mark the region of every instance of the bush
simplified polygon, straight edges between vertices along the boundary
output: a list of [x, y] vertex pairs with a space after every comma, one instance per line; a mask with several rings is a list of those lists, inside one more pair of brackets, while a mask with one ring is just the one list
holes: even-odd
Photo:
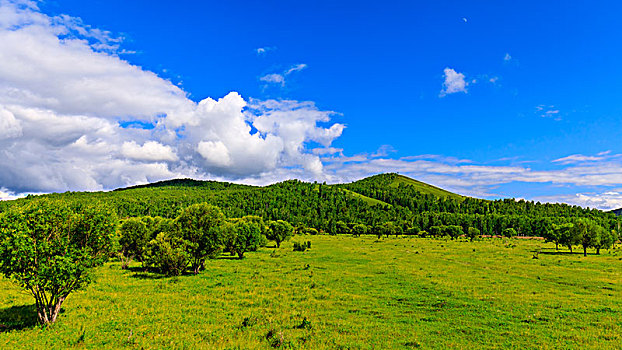
[[188, 266], [192, 257], [188, 251], [188, 243], [174, 233], [176, 232], [162, 232], [157, 235], [155, 239], [149, 242], [145, 251], [145, 264], [160, 273], [170, 276], [178, 276], [182, 274]]
[[503, 232], [503, 236], [510, 238], [515, 236], [517, 235], [517, 231], [513, 228], [506, 228]]
[[127, 268], [127, 266], [132, 259], [136, 259], [143, 262], [144, 255], [143, 257], [144, 250], [147, 244], [151, 239], [148, 234], [147, 225], [139, 218], [134, 217], [123, 220], [118, 230], [119, 232], [119, 238], [120, 252], [124, 260], [121, 268]]
[[294, 242], [293, 245], [294, 246], [293, 249], [295, 251], [304, 251], [311, 248], [311, 242], [309, 241], [305, 241], [307, 242]]
[[480, 230], [476, 228], [472, 227], [469, 227], [467, 231], [467, 237], [472, 241], [480, 235]]

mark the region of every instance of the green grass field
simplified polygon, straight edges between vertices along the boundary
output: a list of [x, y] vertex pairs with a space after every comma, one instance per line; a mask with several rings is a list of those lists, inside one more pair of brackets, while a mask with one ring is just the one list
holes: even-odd
[[440, 198], [448, 197], [460, 200], [465, 198], [462, 196], [445, 190], [428, 184], [402, 175], [398, 175], [390, 186], [395, 187], [399, 186], [400, 184], [404, 184], [412, 186], [420, 192], [434, 195]]
[[[6, 280], [0, 281], [0, 348], [165, 348], [268, 349], [273, 347], [319, 349], [456, 348], [564, 348], [619, 349], [622, 343], [622, 250], [605, 251], [602, 255], [554, 254], [553, 246], [538, 241], [491, 239], [471, 243], [404, 237], [376, 241], [375, 237], [323, 236], [297, 236], [293, 240], [310, 240], [313, 248], [305, 252], [292, 252], [292, 241], [284, 243], [280, 249], [264, 248], [243, 260], [223, 259], [211, 260], [201, 275], [170, 278], [141, 272], [137, 263], [132, 270], [120, 270], [120, 263], [113, 262], [97, 269], [95, 282], [85, 290], [70, 295], [56, 324], [46, 330], [35, 325], [33, 298]], [[545, 247], [535, 260], [533, 251]]]

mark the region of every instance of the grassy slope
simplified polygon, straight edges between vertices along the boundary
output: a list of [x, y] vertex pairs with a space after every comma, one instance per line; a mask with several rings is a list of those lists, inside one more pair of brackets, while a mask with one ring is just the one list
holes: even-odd
[[391, 186], [396, 187], [400, 184], [405, 184], [410, 185], [416, 188], [420, 192], [426, 193], [434, 195], [438, 197], [449, 197], [457, 199], [461, 199], [464, 197], [462, 196], [445, 190], [411, 178], [402, 175], [398, 175], [391, 185]]
[[344, 191], [354, 198], [355, 198], [359, 199], [372, 206], [375, 205], [387, 206], [391, 206], [391, 205], [382, 201], [372, 198], [366, 196], [350, 190], [346, 189], [341, 189]]
[[[287, 242], [279, 250], [263, 249], [242, 261], [223, 259], [210, 261], [203, 274], [170, 279], [134, 271], [121, 271], [118, 263], [109, 264], [97, 270], [96, 281], [86, 291], [71, 295], [64, 306], [65, 311], [52, 329], [44, 330], [32, 326], [0, 334], [0, 348], [62, 348], [75, 347], [98, 348], [211, 348], [222, 349], [271, 348], [266, 336], [271, 331], [294, 348], [323, 349], [354, 348], [370, 349], [405, 348], [572, 348], [615, 349], [622, 343], [622, 305], [618, 302], [622, 296], [622, 250], [597, 256], [539, 254], [539, 259], [532, 259], [532, 250], [545, 246], [550, 252], [552, 245], [534, 241], [490, 240], [473, 243], [411, 238], [391, 238], [377, 242], [372, 237], [354, 238], [347, 236], [306, 236], [312, 243], [312, 250], [302, 253], [291, 251], [292, 242]], [[6, 326], [27, 324], [34, 315], [19, 311], [31, 310], [32, 299], [7, 281], [0, 279], [0, 323]], [[312, 328], [298, 329], [306, 316]]]

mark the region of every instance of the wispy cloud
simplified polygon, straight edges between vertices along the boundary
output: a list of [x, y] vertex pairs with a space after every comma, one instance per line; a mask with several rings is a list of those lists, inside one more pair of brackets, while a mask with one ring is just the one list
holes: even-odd
[[259, 78], [263, 82], [276, 84], [281, 85], [281, 87], [285, 86], [286, 82], [286, 77], [293, 73], [298, 72], [308, 67], [306, 64], [296, 64], [285, 70], [281, 73], [273, 73], [265, 75]]
[[503, 59], [506, 62], [510, 61], [511, 59], [512, 61], [512, 56], [508, 53], [506, 53]]
[[537, 115], [538, 115], [543, 118], [548, 118], [552, 119], [556, 121], [560, 121], [562, 119], [560, 114], [560, 110], [558, 109], [553, 105], [546, 105], [543, 104], [536, 106], [535, 110]]
[[276, 49], [276, 47], [273, 47], [268, 46], [264, 47], [260, 47], [255, 49], [255, 53], [259, 56], [261, 56], [265, 55], [270, 51], [272, 51]]

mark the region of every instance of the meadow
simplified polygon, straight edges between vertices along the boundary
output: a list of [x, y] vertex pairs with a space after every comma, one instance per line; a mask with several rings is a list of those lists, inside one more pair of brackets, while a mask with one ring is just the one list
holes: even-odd
[[[138, 263], [123, 271], [120, 262], [110, 262], [96, 270], [94, 282], [86, 290], [73, 293], [64, 304], [59, 320], [47, 329], [37, 326], [33, 297], [6, 279], [0, 280], [0, 348], [135, 348], [156, 349], [161, 348], [268, 349], [272, 348], [315, 349], [487, 348], [544, 348], [619, 349], [622, 343], [622, 249], [618, 247], [595, 255], [570, 254], [564, 249], [557, 253], [553, 244], [535, 240], [499, 238], [471, 242], [403, 236], [387, 238], [323, 236], [295, 236], [277, 248], [262, 248], [240, 260], [224, 255], [208, 262], [201, 274], [169, 278], [143, 271]], [[303, 252], [292, 251], [293, 242], [311, 241], [311, 249]]]

